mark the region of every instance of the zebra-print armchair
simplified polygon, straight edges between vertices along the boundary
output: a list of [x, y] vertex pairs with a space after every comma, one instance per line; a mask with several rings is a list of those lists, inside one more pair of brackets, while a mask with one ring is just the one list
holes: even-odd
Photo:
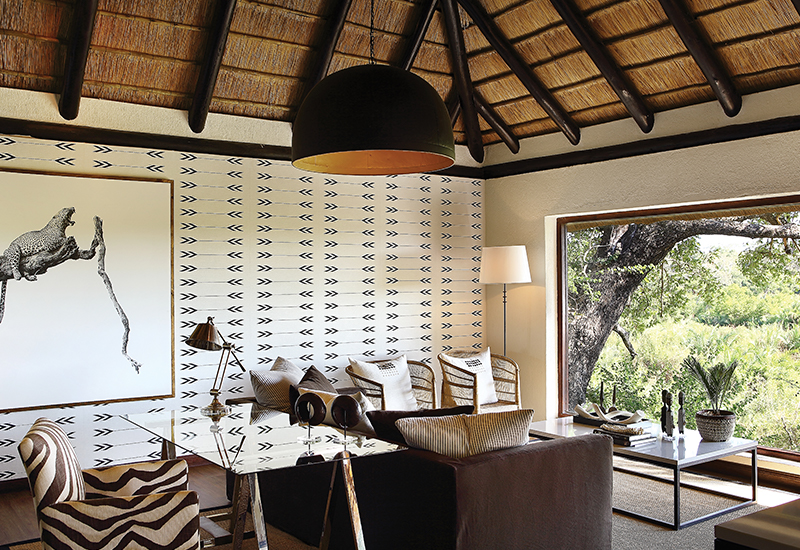
[[44, 550], [137, 548], [181, 550], [199, 548], [199, 509], [197, 493], [188, 490], [188, 468], [183, 460], [174, 460], [115, 466], [109, 468], [81, 470], [76, 454], [65, 432], [54, 422], [41, 417], [35, 422], [18, 447], [32, 490]]

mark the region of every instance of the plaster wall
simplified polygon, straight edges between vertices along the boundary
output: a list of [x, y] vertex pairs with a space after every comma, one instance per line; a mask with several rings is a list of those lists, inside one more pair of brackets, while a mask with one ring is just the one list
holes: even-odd
[[[558, 409], [555, 246], [556, 242], [555, 224], [557, 217], [570, 214], [597, 212], [742, 198], [800, 193], [800, 155], [800, 132], [792, 132], [725, 143], [490, 180], [485, 183], [486, 246], [527, 245], [532, 278], [532, 285], [509, 285], [507, 354], [517, 360], [521, 368], [523, 405], [536, 409], [536, 419], [557, 417]], [[488, 341], [492, 348], [502, 344], [502, 304], [500, 288], [488, 286], [486, 300]]]

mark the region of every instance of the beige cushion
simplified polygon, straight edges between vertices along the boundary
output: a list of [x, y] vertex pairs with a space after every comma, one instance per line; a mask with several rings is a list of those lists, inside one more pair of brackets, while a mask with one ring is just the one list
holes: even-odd
[[269, 371], [250, 371], [251, 382], [255, 397], [259, 405], [287, 413], [291, 412], [289, 393], [290, 386], [299, 384], [304, 375], [301, 369], [288, 360], [278, 356]]
[[[369, 436], [375, 436], [375, 432], [366, 414], [367, 411], [376, 410], [372, 403], [360, 392], [349, 395], [355, 399], [361, 407], [361, 418], [359, 422], [352, 430], [361, 434]], [[334, 400], [342, 394], [334, 392], [332, 393], [319, 390], [312, 390], [301, 387], [298, 388], [301, 395], [307, 393], [313, 393], [322, 398], [326, 408], [326, 412], [323, 424], [331, 426], [338, 427], [332, 417], [331, 411], [331, 407]]]
[[494, 403], [498, 400], [495, 389], [494, 380], [492, 375], [491, 354], [489, 347], [480, 352], [453, 352], [449, 354], [442, 353], [442, 358], [453, 365], [475, 374], [478, 391], [478, 397], [479, 405]]
[[460, 458], [482, 453], [526, 444], [529, 439], [528, 430], [534, 411], [529, 409], [472, 415], [457, 415], [441, 417], [431, 417], [401, 418], [396, 421], [396, 426], [410, 446], [425, 449], [456, 458]]
[[375, 362], [366, 362], [353, 359], [349, 359], [352, 371], [362, 377], [383, 385], [384, 405], [385, 410], [414, 410], [418, 408], [412, 385], [406, 355], [394, 359]]

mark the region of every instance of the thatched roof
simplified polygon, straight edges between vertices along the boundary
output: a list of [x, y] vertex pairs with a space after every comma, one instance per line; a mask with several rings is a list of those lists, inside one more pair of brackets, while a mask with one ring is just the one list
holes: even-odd
[[[717, 101], [730, 117], [738, 112], [742, 95], [800, 83], [800, 15], [791, 0], [441, 0], [433, 3], [432, 18], [425, 24], [432, 0], [374, 0], [374, 55], [377, 62], [404, 66], [429, 81], [458, 116], [454, 124], [457, 143], [490, 144], [504, 140], [511, 146], [520, 138], [561, 131], [574, 143], [579, 139], [579, 128], [632, 116], [645, 133], [652, 125], [653, 113], [698, 103]], [[89, 41], [82, 82], [80, 37], [92, 27], [80, 15], [93, 0], [0, 0], [0, 86], [76, 96], [189, 110], [196, 132], [205, 123], [204, 92], [208, 111], [291, 122], [307, 90], [320, 75], [370, 61], [370, 0], [99, 0]], [[454, 74], [465, 67], [481, 117], [467, 121], [457, 95]], [[463, 37], [465, 64], [450, 45]], [[413, 37], [418, 29], [425, 33], [417, 49]], [[447, 29], [448, 8], [458, 21]], [[215, 39], [223, 53], [215, 60]], [[343, 16], [344, 24], [337, 28], [337, 18]]]

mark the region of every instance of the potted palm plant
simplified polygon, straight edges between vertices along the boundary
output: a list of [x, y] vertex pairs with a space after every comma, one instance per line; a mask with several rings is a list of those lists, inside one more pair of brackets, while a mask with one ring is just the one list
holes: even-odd
[[738, 361], [734, 360], [727, 364], [721, 363], [707, 367], [703, 366], [695, 357], [690, 356], [683, 360], [683, 364], [694, 378], [700, 382], [709, 400], [711, 408], [698, 410], [695, 416], [698, 431], [704, 440], [715, 442], [726, 441], [732, 437], [736, 421], [735, 413], [723, 409], [723, 403], [733, 384], [735, 371], [738, 365]]

